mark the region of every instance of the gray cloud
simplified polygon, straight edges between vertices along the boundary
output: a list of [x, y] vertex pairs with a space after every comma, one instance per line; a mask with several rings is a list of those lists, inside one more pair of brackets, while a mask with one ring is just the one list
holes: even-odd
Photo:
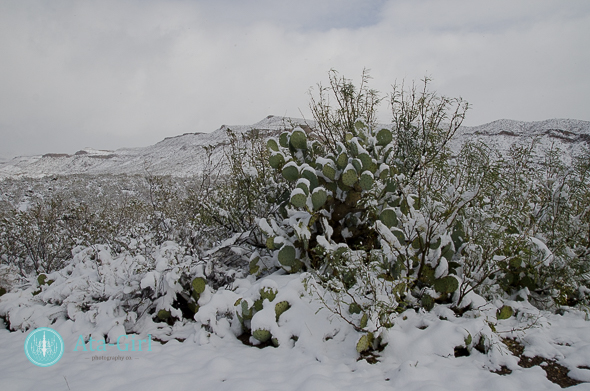
[[[73, 152], [84, 147], [111, 149], [152, 144], [168, 136], [189, 132], [215, 130], [220, 124], [251, 124], [270, 114], [309, 117], [307, 89], [325, 78], [330, 67], [356, 80], [364, 67], [371, 69], [373, 87], [387, 94], [394, 81], [418, 79], [428, 74], [434, 79], [433, 86], [440, 94], [463, 97], [474, 105], [466, 123], [474, 125], [498, 119], [540, 120], [556, 117], [590, 120], [587, 108], [590, 92], [590, 55], [584, 42], [590, 34], [590, 5], [585, 1], [343, 1], [339, 0], [286, 2], [276, 1], [114, 1], [89, 2], [25, 1], [0, 3], [0, 137], [0, 157], [51, 152]], [[388, 120], [387, 107], [383, 107], [382, 120]]]

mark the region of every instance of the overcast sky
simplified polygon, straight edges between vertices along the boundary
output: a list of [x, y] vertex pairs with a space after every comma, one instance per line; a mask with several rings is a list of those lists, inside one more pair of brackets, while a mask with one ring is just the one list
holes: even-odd
[[[252, 124], [271, 114], [310, 118], [307, 91], [318, 82], [327, 83], [331, 67], [357, 82], [364, 67], [371, 70], [371, 86], [386, 95], [392, 83], [431, 77], [433, 88], [442, 95], [464, 98], [473, 105], [464, 124], [477, 125], [503, 118], [528, 121], [556, 118], [590, 119], [590, 1], [560, 0], [466, 0], [301, 0], [295, 1], [201, 0], [59, 1], [0, 0], [0, 158], [55, 152], [73, 153], [85, 147], [112, 149], [151, 145], [166, 137], [189, 132], [211, 132], [223, 124]], [[388, 121], [388, 107], [382, 106], [381, 119]]]

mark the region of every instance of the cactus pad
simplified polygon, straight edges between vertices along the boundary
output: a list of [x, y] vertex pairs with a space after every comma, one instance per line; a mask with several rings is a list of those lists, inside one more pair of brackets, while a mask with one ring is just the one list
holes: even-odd
[[390, 208], [385, 208], [381, 213], [379, 217], [379, 219], [383, 224], [389, 228], [397, 226], [398, 222], [397, 215], [394, 209]]
[[324, 164], [323, 169], [322, 167], [322, 172], [325, 177], [331, 180], [334, 180], [336, 176], [336, 171], [332, 163], [329, 162], [329, 163]]
[[307, 148], [307, 136], [305, 132], [300, 128], [295, 128], [297, 129], [294, 129], [290, 136], [290, 143], [292, 147], [297, 149], [306, 150]]
[[267, 299], [271, 302], [274, 300], [277, 294], [277, 290], [273, 288], [269, 287], [265, 287], [265, 288], [260, 289], [259, 294], [260, 292], [260, 297], [263, 301]]
[[268, 341], [271, 337], [271, 335], [270, 331], [263, 329], [258, 329], [254, 331], [253, 330], [252, 336], [259, 341], [263, 343]]
[[170, 318], [171, 314], [171, 312], [167, 310], [161, 309], [157, 314], [158, 319], [164, 321]]
[[284, 156], [280, 153], [273, 153], [269, 158], [269, 163], [271, 167], [277, 169], [284, 165], [285, 161]]
[[339, 154], [336, 160], [337, 167], [341, 169], [345, 168], [348, 163], [348, 157], [346, 153], [344, 152], [343, 152]]
[[402, 245], [405, 244], [405, 240], [406, 241], [404, 232], [398, 229], [394, 229], [393, 231], [392, 229], [392, 233], [398, 240]]
[[359, 181], [359, 184], [362, 189], [366, 191], [370, 190], [372, 187], [374, 182], [374, 178], [370, 171], [366, 171], [361, 174]]
[[203, 293], [205, 289], [206, 285], [206, 281], [205, 279], [201, 277], [196, 277], [198, 278], [193, 279], [191, 285], [194, 291], [199, 294]]
[[249, 307], [248, 303], [246, 300], [242, 300], [240, 304], [241, 308], [241, 311], [243, 319], [249, 320], [252, 319], [253, 313], [253, 308]]
[[307, 199], [307, 197], [305, 193], [302, 189], [298, 188], [296, 188], [292, 191], [290, 201], [293, 206], [297, 208], [301, 208], [305, 207]]
[[287, 244], [289, 245], [284, 245], [281, 249], [278, 254], [278, 259], [280, 264], [284, 266], [291, 267], [295, 265], [296, 257], [296, 252], [295, 247], [291, 246], [293, 245]]
[[327, 193], [325, 189], [320, 187], [317, 187], [312, 193], [311, 198], [314, 210], [318, 210], [319, 209], [326, 203], [327, 199]]
[[422, 296], [421, 300], [421, 304], [423, 308], [427, 311], [431, 311], [433, 308], [435, 303], [433, 298], [430, 295], [426, 294]]
[[434, 281], [433, 287], [437, 292], [442, 293], [451, 293], [455, 292], [458, 288], [458, 282], [456, 278], [452, 276], [447, 276], [441, 278]]
[[300, 178], [297, 182], [296, 184], [296, 188], [303, 190], [306, 196], [309, 195], [309, 190], [310, 185], [308, 180], [304, 178]]
[[391, 131], [388, 129], [383, 128], [377, 132], [376, 137], [377, 141], [377, 145], [382, 146], [384, 146], [390, 143], [391, 143], [392, 139], [393, 139]]
[[251, 275], [255, 275], [259, 272], [260, 268], [259, 264], [258, 266], [259, 257], [255, 257], [254, 259], [250, 261], [249, 266], [249, 274]]
[[294, 162], [290, 162], [285, 165], [282, 170], [282, 174], [285, 179], [289, 181], [296, 181], [299, 177], [299, 171], [297, 166]]
[[267, 142], [267, 147], [269, 151], [278, 151], [279, 149], [276, 139], [272, 138], [269, 138]]
[[280, 301], [282, 302], [278, 302], [275, 306], [275, 310], [276, 320], [277, 322], [281, 314], [288, 310], [290, 307], [290, 306], [289, 302], [285, 301]]
[[287, 132], [283, 132], [279, 137], [279, 143], [281, 147], [288, 148], [289, 146], [289, 136]]
[[353, 159], [351, 163], [356, 171], [359, 172], [363, 171], [362, 170], [362, 164], [360, 160], [358, 159]]
[[310, 190], [315, 189], [319, 184], [319, 182], [317, 176], [312, 168], [308, 167], [307, 167], [301, 171], [301, 177], [307, 179], [309, 182]]
[[498, 320], [502, 320], [507, 319], [513, 316], [514, 312], [513, 308], [510, 306], [505, 305], [498, 309], [497, 312], [497, 318]]

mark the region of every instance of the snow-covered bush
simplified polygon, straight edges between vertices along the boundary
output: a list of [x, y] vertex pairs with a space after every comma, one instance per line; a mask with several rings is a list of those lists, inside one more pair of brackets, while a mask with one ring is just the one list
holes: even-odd
[[28, 282], [3, 296], [0, 302], [0, 314], [13, 330], [48, 326], [59, 321], [71, 320], [82, 335], [99, 334], [106, 336], [157, 329], [163, 334], [175, 320], [190, 321], [198, 309], [198, 302], [201, 296], [210, 294], [203, 275], [204, 265], [186, 254], [186, 250], [174, 242], [165, 242], [146, 257], [129, 253], [113, 254], [108, 246], [100, 245], [74, 248], [72, 260], [65, 267], [53, 272], [29, 278]]

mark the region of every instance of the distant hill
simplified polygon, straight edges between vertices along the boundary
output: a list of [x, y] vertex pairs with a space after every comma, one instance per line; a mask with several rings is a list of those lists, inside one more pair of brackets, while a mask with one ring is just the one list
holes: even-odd
[[[219, 146], [228, 140], [227, 132], [228, 128], [237, 133], [255, 129], [271, 134], [300, 125], [314, 126], [313, 121], [287, 117], [270, 116], [252, 125], [223, 126], [210, 133], [191, 133], [167, 138], [151, 146], [139, 148], [126, 148], [113, 151], [98, 150], [87, 148], [70, 155], [49, 153], [37, 156], [19, 157], [6, 161], [0, 160], [0, 179], [20, 177], [40, 177], [52, 175], [91, 174], [142, 174], [183, 176], [190, 176], [201, 173], [206, 163], [205, 146]], [[464, 141], [479, 139], [489, 145], [494, 145], [503, 151], [516, 142], [529, 143], [535, 138], [543, 146], [549, 148], [553, 143], [571, 154], [585, 146], [590, 146], [590, 121], [566, 119], [552, 119], [544, 121], [528, 122], [508, 120], [499, 120], [483, 125], [471, 127], [463, 126], [459, 130], [450, 148], [458, 149]], [[222, 151], [218, 150], [213, 158], [218, 159]]]

